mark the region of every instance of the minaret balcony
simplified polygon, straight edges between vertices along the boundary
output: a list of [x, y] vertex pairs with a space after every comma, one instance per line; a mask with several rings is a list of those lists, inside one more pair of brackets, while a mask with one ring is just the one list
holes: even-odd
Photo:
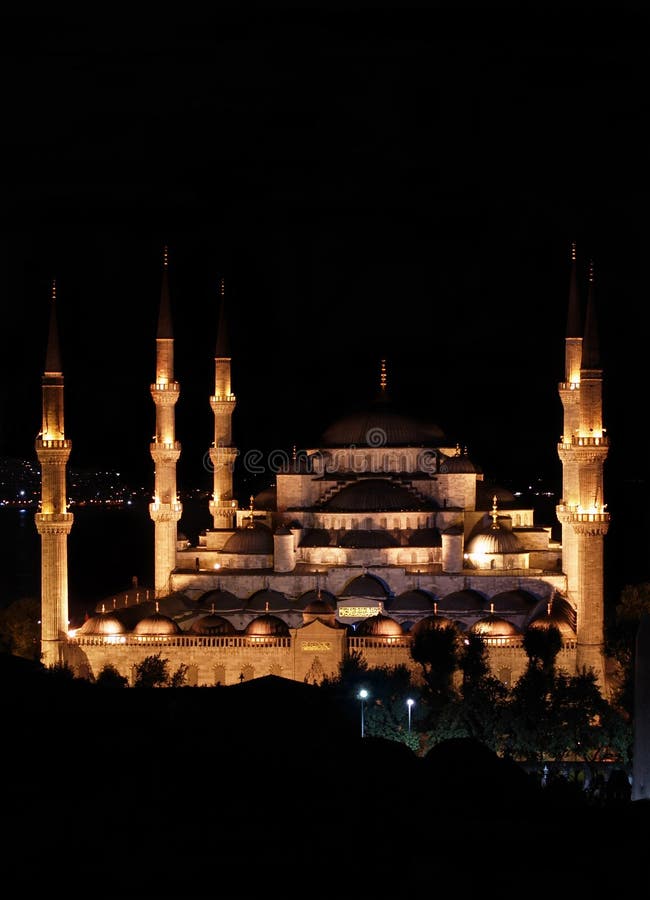
[[237, 401], [235, 395], [231, 393], [232, 394], [218, 394], [210, 396], [210, 404], [219, 403], [231, 403], [233, 404]]
[[558, 386], [559, 391], [578, 391], [580, 388], [580, 382], [561, 382]]
[[36, 441], [36, 451], [45, 450], [61, 450], [70, 451], [72, 446], [72, 441], [65, 439], [54, 439], [38, 438]]
[[609, 447], [609, 440], [607, 435], [604, 434], [600, 436], [581, 436], [575, 435], [568, 441], [562, 436], [560, 444], [560, 449], [568, 450], [577, 447]]
[[170, 392], [174, 393], [178, 393], [180, 389], [179, 383], [175, 381], [169, 382], [157, 382], [151, 385], [151, 389], [152, 393], [157, 393], [161, 392], [165, 393]]

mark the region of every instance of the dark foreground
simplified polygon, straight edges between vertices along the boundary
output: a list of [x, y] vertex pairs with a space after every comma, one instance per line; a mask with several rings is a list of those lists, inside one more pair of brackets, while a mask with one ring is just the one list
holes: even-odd
[[448, 742], [421, 759], [402, 744], [359, 736], [357, 725], [328, 702], [319, 689], [270, 677], [230, 688], [159, 690], [115, 690], [86, 687], [45, 687], [42, 681], [21, 678], [12, 672], [1, 679], [3, 735], [2, 873], [9, 895], [42, 896], [47, 889], [66, 897], [262, 898], [266, 896], [346, 898], [379, 892], [384, 896], [467, 894], [478, 890], [502, 897], [581, 894], [590, 891], [638, 894], [650, 886], [646, 848], [650, 825], [650, 808], [645, 802], [613, 801], [595, 807], [576, 793], [543, 789], [520, 769], [472, 742]]

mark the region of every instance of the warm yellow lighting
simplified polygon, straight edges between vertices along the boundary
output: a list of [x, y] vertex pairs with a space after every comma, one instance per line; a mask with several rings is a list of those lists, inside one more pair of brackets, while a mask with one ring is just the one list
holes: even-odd
[[221, 568], [221, 564], [217, 563], [214, 564], [214, 569], [217, 570]]
[[77, 629], [73, 628], [74, 629], [69, 629], [67, 634], [69, 638], [75, 638], [77, 633]]
[[158, 387], [162, 387], [166, 386], [169, 382], [167, 376], [162, 376], [162, 375], [157, 377], [157, 385]]

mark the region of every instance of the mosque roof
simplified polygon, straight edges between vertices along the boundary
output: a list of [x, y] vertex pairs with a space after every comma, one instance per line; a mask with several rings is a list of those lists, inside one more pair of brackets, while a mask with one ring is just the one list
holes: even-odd
[[366, 549], [375, 549], [398, 547], [399, 544], [396, 538], [389, 532], [385, 530], [376, 530], [353, 529], [344, 531], [339, 540], [339, 546], [343, 548]]
[[388, 402], [379, 401], [367, 408], [347, 414], [330, 425], [323, 434], [323, 445], [327, 447], [346, 447], [353, 445], [361, 447], [402, 446], [434, 446], [444, 440], [444, 433], [438, 426], [397, 410]]

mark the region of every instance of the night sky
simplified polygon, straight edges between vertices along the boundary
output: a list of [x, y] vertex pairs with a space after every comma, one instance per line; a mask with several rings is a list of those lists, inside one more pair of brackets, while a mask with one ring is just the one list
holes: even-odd
[[163, 245], [168, 244], [179, 400], [176, 421], [183, 450], [178, 472], [181, 487], [210, 482], [201, 462], [213, 436], [212, 394], [220, 277], [225, 279], [233, 356], [234, 438], [241, 451], [313, 446], [326, 426], [341, 413], [370, 401], [378, 388], [380, 359], [387, 358], [390, 391], [398, 404], [435, 422], [464, 445], [486, 472], [500, 478], [560, 480], [556, 443], [563, 429], [557, 382], [562, 381], [570, 243], [575, 239], [582, 275], [593, 258], [605, 380], [605, 422], [613, 444], [606, 475], [614, 491], [646, 489], [646, 451], [639, 452], [638, 404], [647, 392], [646, 272], [642, 264], [648, 241], [648, 17], [615, 4], [589, 13], [589, 23], [548, 12], [507, 29], [495, 11], [430, 17], [412, 10], [227, 11], [206, 19], [138, 23], [5, 20], [2, 35], [3, 100], [0, 277], [3, 316], [0, 391], [0, 455], [35, 457], [51, 280], [56, 277], [71, 466], [117, 468], [133, 480], [154, 484], [148, 447], [155, 424], [151, 397]]

